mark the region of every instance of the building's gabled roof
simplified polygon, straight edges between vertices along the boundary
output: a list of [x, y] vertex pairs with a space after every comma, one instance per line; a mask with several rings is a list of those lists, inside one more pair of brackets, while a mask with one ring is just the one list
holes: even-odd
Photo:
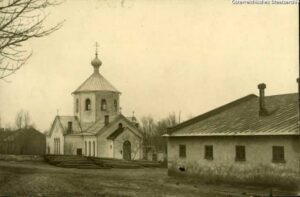
[[[133, 123], [121, 114], [116, 115], [108, 117], [110, 118], [110, 123], [106, 126], [105, 123], [104, 119], [100, 119], [97, 121], [93, 123], [80, 123], [80, 122], [76, 116], [56, 116], [56, 117], [51, 127], [50, 131], [47, 135], [47, 136], [51, 136], [53, 130], [56, 123], [57, 122], [62, 130], [64, 135], [100, 135], [106, 131], [106, 130], [117, 122], [121, 120], [125, 120], [124, 121], [129, 124], [127, 128], [134, 132], [136, 135], [140, 137], [140, 132], [134, 123]], [[68, 133], [68, 122], [72, 122], [72, 131]]]
[[34, 128], [24, 128], [20, 129], [16, 129], [18, 130], [4, 132], [0, 132], [0, 142], [2, 141], [6, 141], [12, 138], [12, 137], [14, 138], [21, 135], [28, 135], [28, 132], [37, 134], [41, 136], [42, 136], [46, 135], [42, 133]]
[[115, 118], [107, 125], [103, 127], [97, 131], [97, 135], [101, 135], [109, 128], [117, 123], [122, 120], [126, 123], [126, 126], [125, 127], [130, 130], [136, 135], [139, 137], [141, 137], [141, 135], [142, 135], [140, 130], [136, 127], [135, 123], [134, 123], [129, 120], [124, 116], [122, 114], [118, 114], [120, 115], [115, 116]]
[[122, 133], [123, 133], [124, 129], [124, 127], [119, 127], [106, 138], [112, 140], [113, 140]]
[[73, 93], [85, 92], [96, 91], [108, 91], [120, 93], [115, 87], [98, 72], [94, 72], [91, 76], [78, 87]]
[[76, 117], [77, 116], [58, 116], [58, 119], [64, 131], [64, 134], [68, 133], [68, 122], [72, 122], [72, 129], [71, 133], [79, 133], [81, 132], [81, 128], [78, 120]]
[[168, 134], [164, 135], [165, 136], [173, 137], [178, 136], [232, 136], [265, 135], [299, 135], [299, 115], [298, 94], [289, 94], [269, 96], [265, 97], [266, 107], [270, 114], [263, 116], [259, 116], [259, 97], [253, 95], [249, 95], [240, 99], [203, 114], [180, 124], [168, 130]]
[[138, 129], [139, 133], [135, 133], [137, 132], [135, 130], [137, 129], [134, 130], [130, 127], [119, 127], [106, 138], [112, 140], [113, 140], [115, 139], [127, 129], [129, 130], [138, 137], [141, 138], [140, 132]]
[[[105, 121], [104, 119], [100, 119], [97, 121], [88, 128], [84, 130], [87, 131], [85, 132], [97, 134], [101, 129], [105, 127]], [[115, 115], [117, 116], [111, 116], [109, 117], [110, 121], [110, 123], [114, 121], [119, 115]]]
[[58, 125], [62, 128], [63, 132], [64, 135], [68, 133], [68, 122], [72, 122], [72, 129], [71, 133], [81, 133], [82, 131], [79, 121], [76, 116], [56, 116], [53, 122], [49, 131], [46, 135], [51, 137], [55, 124], [60, 124]]

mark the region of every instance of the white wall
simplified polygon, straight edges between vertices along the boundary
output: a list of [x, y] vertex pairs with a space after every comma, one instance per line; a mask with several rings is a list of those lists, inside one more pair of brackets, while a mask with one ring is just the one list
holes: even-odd
[[59, 154], [64, 154], [64, 140], [63, 131], [61, 127], [59, 126], [59, 122], [57, 121], [55, 121], [52, 132], [52, 135], [48, 137], [47, 138], [46, 146], [49, 146], [50, 148], [50, 154], [55, 154], [54, 149], [55, 148], [54, 139], [59, 138], [60, 140], [60, 149], [59, 147], [60, 151]]
[[[97, 137], [95, 136], [84, 136], [83, 139], [83, 155], [88, 156], [99, 156], [97, 142]], [[95, 148], [93, 147], [94, 145], [95, 147]]]
[[[168, 167], [176, 170], [179, 166], [186, 167], [189, 173], [198, 174], [202, 174], [209, 171], [211, 174], [221, 175], [217, 173], [228, 173], [228, 175], [239, 176], [254, 176], [255, 172], [276, 174], [277, 173], [283, 173], [287, 174], [291, 173], [299, 172], [300, 164], [300, 144], [299, 137], [291, 136], [246, 136], [236, 137], [226, 136], [224, 137], [174, 137], [168, 139]], [[272, 146], [284, 146], [285, 162], [279, 163], [274, 163], [272, 160]], [[235, 161], [235, 145], [244, 145], [246, 150], [246, 161]], [[213, 160], [208, 160], [204, 158], [204, 145], [213, 145]], [[179, 158], [179, 145], [186, 145], [186, 158]]]
[[68, 155], [76, 155], [77, 153], [77, 149], [82, 149], [82, 154], [84, 154], [84, 143], [83, 136], [75, 135], [66, 135], [65, 138], [64, 153]]
[[129, 141], [131, 144], [131, 159], [134, 160], [141, 159], [141, 150], [142, 152], [141, 141], [139, 137], [138, 137], [134, 134], [128, 129], [125, 129], [114, 141], [114, 147], [113, 145], [114, 154], [114, 158], [123, 159], [123, 154], [124, 150], [123, 149], [123, 145], [125, 141]]
[[[95, 93], [83, 92], [85, 93], [79, 93], [75, 95], [74, 96], [74, 115], [79, 117], [79, 118], [81, 122], [95, 122], [96, 120], [96, 98]], [[89, 98], [91, 101], [91, 110], [87, 111], [85, 109], [85, 100]], [[76, 113], [76, 99], [80, 100], [79, 101], [79, 111], [80, 112]]]
[[121, 120], [117, 122], [106, 130], [105, 133], [101, 134], [98, 138], [98, 156], [101, 157], [119, 158], [119, 159], [123, 158], [123, 154], [122, 155], [121, 151], [123, 152], [123, 144], [125, 140], [126, 142], [125, 138], [131, 142], [132, 155], [132, 159], [141, 159], [142, 157], [142, 146], [141, 142], [142, 142], [141, 138], [139, 138], [128, 129], [127, 129], [121, 134], [113, 141], [112, 140], [108, 140], [107, 137], [112, 133], [119, 127], [119, 123], [122, 123], [123, 127], [127, 127], [128, 123], [125, 121], [121, 119]]

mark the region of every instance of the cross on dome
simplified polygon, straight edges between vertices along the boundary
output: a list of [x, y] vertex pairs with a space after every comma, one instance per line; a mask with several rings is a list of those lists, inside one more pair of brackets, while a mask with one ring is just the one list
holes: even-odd
[[102, 63], [98, 58], [98, 48], [99, 46], [97, 42], [95, 44], [96, 51], [95, 54], [95, 58], [93, 59], [91, 63], [94, 68], [94, 72], [99, 72], [99, 68], [102, 64]]
[[96, 52], [95, 54], [97, 58], [98, 56], [98, 48], [99, 46], [97, 41], [95, 44]]

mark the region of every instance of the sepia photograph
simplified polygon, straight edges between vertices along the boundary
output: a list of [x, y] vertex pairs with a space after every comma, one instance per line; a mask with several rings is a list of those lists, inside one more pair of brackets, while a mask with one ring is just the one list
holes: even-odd
[[300, 139], [299, 22], [299, 0], [0, 0], [0, 197], [31, 196], [56, 197], [98, 196], [117, 197], [269, 197], [300, 196]]

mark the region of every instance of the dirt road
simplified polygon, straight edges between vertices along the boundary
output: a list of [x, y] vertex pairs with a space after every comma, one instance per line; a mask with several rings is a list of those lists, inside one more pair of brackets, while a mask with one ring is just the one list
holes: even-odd
[[[73, 169], [55, 167], [42, 162], [16, 162], [0, 161], [0, 196], [6, 195], [11, 196], [147, 196], [167, 196], [165, 197], [175, 196], [250, 196], [254, 194], [268, 194], [271, 189], [260, 187], [249, 187], [243, 186], [242, 188], [234, 186], [222, 184], [216, 185], [209, 185], [202, 182], [183, 179], [167, 176], [167, 170], [159, 168], [127, 169], [99, 169], [95, 170]], [[295, 192], [279, 191], [274, 189], [273, 194], [295, 194]]]

